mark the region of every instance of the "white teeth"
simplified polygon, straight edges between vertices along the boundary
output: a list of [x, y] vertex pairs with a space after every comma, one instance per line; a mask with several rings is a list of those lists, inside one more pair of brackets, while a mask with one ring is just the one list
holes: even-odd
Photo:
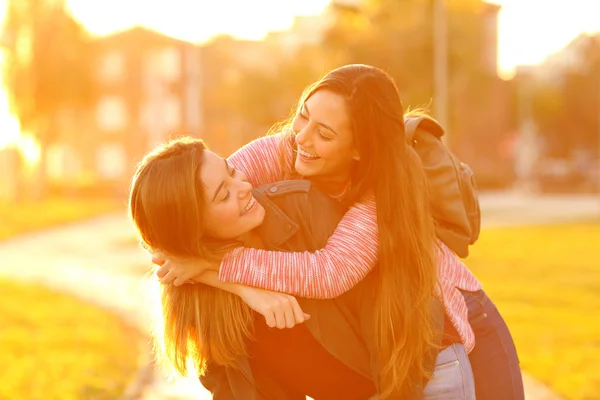
[[256, 200], [252, 197], [246, 206], [242, 213], [242, 215], [246, 213], [254, 204]]
[[307, 152], [299, 148], [298, 147], [298, 151], [303, 157], [315, 159], [319, 158], [319, 156], [314, 155]]

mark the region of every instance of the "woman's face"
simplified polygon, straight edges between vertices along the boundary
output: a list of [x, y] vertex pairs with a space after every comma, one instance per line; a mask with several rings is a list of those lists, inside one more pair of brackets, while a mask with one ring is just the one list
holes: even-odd
[[247, 181], [246, 176], [228, 165], [226, 160], [210, 151], [205, 150], [201, 169], [200, 178], [204, 188], [204, 195], [206, 200], [204, 210], [206, 233], [215, 239], [238, 239], [261, 224], [265, 214], [264, 208], [252, 197], [252, 185]]
[[342, 96], [330, 91], [321, 89], [317, 91], [302, 105], [291, 126], [296, 134], [296, 140], [298, 147], [298, 152], [295, 163], [295, 169], [301, 175], [307, 177], [323, 177], [347, 180], [353, 162], [358, 159], [358, 153], [354, 147], [351, 123], [346, 108], [345, 100]]

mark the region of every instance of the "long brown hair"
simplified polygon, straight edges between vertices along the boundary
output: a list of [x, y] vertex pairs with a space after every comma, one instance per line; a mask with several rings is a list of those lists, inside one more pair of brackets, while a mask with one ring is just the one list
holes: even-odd
[[351, 204], [369, 194], [375, 194], [379, 232], [379, 263], [374, 272], [378, 278], [377, 304], [374, 323], [375, 339], [380, 360], [379, 369], [380, 397], [400, 398], [422, 384], [424, 378], [430, 374], [425, 365], [438, 332], [434, 332], [430, 304], [437, 281], [434, 223], [430, 212], [426, 178], [418, 154], [406, 143], [403, 108], [397, 88], [391, 77], [378, 68], [365, 65], [348, 65], [329, 72], [319, 81], [307, 88], [299, 103], [300, 106], [318, 90], [328, 90], [344, 97], [353, 132], [355, 147], [359, 150], [360, 160], [352, 172], [352, 192], [346, 203]]
[[[203, 212], [204, 197], [202, 185], [199, 177], [205, 145], [200, 139], [180, 138], [159, 147], [145, 157], [139, 164], [132, 181], [129, 203], [129, 211], [143, 241], [148, 247], [178, 257], [213, 258], [236, 245], [204, 237]], [[237, 358], [246, 355], [246, 339], [252, 335], [252, 316], [250, 308], [238, 297], [228, 292], [201, 284], [177, 286], [171, 285], [160, 285], [160, 313], [155, 319], [158, 324], [153, 333], [156, 354], [164, 364], [170, 365], [182, 375], [187, 374], [187, 361], [192, 358], [197, 372], [202, 374], [208, 361], [212, 361], [218, 364], [234, 366]]]

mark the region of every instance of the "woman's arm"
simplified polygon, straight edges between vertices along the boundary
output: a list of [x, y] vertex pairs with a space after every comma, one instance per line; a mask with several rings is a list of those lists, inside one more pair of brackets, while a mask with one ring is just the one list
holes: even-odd
[[243, 285], [227, 283], [219, 281], [216, 271], [206, 271], [196, 278], [195, 281], [226, 291], [238, 296], [252, 309], [265, 317], [266, 324], [272, 328], [276, 327], [280, 329], [287, 328], [291, 328], [298, 324], [302, 323], [311, 316], [303, 312], [297, 301], [294, 297], [284, 293], [279, 293]]
[[272, 183], [284, 179], [284, 169], [282, 163], [289, 163], [290, 169], [293, 158], [293, 141], [287, 134], [282, 133], [277, 135], [266, 136], [255, 140], [244, 146], [238, 150], [228, 158], [228, 162], [237, 169], [243, 172], [254, 187], [264, 184]]
[[357, 203], [346, 213], [324, 248], [315, 252], [280, 252], [246, 248], [239, 248], [228, 253], [222, 261], [219, 273], [219, 279], [225, 282], [238, 283], [308, 298], [334, 298], [351, 289], [371, 271], [378, 259], [378, 228], [375, 201], [372, 197], [364, 201]]

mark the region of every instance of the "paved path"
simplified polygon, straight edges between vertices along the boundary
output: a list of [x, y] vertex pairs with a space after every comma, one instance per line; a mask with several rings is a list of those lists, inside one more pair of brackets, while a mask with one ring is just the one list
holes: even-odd
[[[135, 234], [131, 224], [124, 214], [114, 214], [89, 221], [29, 235], [0, 243], [0, 276], [26, 281], [37, 282], [59, 290], [64, 291], [111, 309], [136, 325], [143, 331], [147, 331], [147, 324], [149, 313], [146, 291], [147, 280], [144, 276], [148, 265], [148, 256], [134, 241]], [[171, 384], [156, 372], [149, 369], [142, 372], [155, 383], [148, 395], [140, 396], [132, 385], [130, 399], [137, 398], [163, 400], [211, 399], [210, 394], [198, 383], [197, 379], [177, 380], [176, 384]]]
[[[85, 222], [30, 235], [0, 243], [0, 275], [14, 279], [41, 283], [59, 290], [65, 291], [113, 310], [139, 326], [144, 332], [148, 327], [146, 323], [148, 315], [144, 273], [147, 269], [148, 256], [131, 240], [135, 237], [131, 224], [123, 214], [115, 214]], [[485, 226], [521, 223], [527, 224], [593, 217], [600, 222], [600, 198], [560, 197], [533, 198], [516, 194], [484, 194], [481, 198]], [[143, 379], [151, 382], [142, 394], [133, 386], [128, 399], [159, 400], [202, 400], [211, 398], [195, 378], [169, 380], [153, 369], [142, 370]], [[559, 398], [529, 376], [525, 376], [527, 399], [536, 400], [554, 400]]]

